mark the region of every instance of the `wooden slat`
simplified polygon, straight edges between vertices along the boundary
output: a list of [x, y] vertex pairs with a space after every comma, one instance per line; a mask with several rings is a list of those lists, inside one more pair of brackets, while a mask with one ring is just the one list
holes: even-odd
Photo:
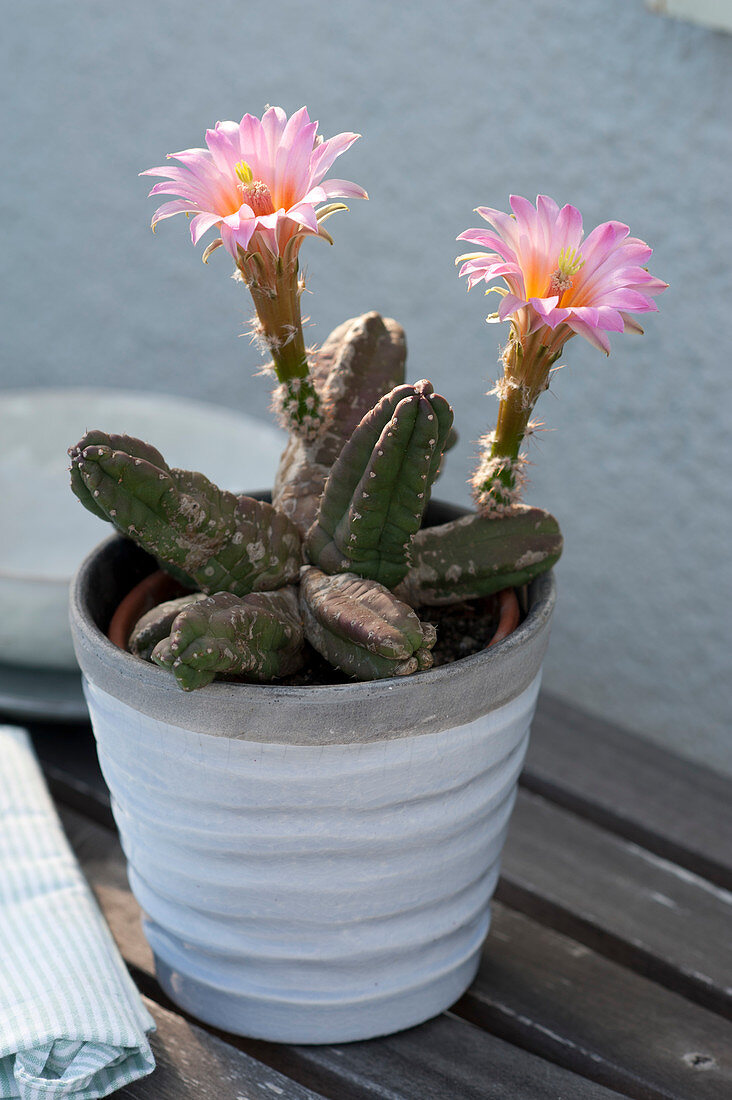
[[[335, 1046], [285, 1046], [225, 1036], [240, 1049], [333, 1100], [461, 1100], [543, 1100], [554, 1096], [569, 1100], [611, 1100], [625, 1094], [610, 1090], [508, 1043], [463, 1020], [444, 1015], [417, 1028], [387, 1038]], [[115, 833], [71, 810], [62, 810], [62, 820], [82, 866], [95, 891], [114, 936], [136, 979], [143, 976], [145, 989], [154, 993], [151, 952], [142, 935], [137, 904], [127, 888], [123, 857]]]
[[503, 858], [504, 874], [498, 890], [499, 900], [613, 958], [719, 1013], [732, 1018], [732, 894], [567, 811], [525, 791], [519, 793]]
[[126, 962], [141, 974], [154, 975], [154, 965], [152, 952], [142, 932], [139, 907], [131, 894], [126, 871], [126, 862], [120, 846], [116, 831], [105, 827], [71, 809], [59, 807], [62, 823], [79, 862], [96, 896], [103, 913]]
[[322, 1096], [299, 1084], [177, 1015], [144, 998], [145, 1004], [157, 1023], [157, 1030], [150, 1038], [157, 1066], [152, 1074], [113, 1093], [114, 1098], [134, 1100], [268, 1100], [322, 1100]]
[[500, 904], [495, 904], [492, 925], [476, 982], [453, 1010], [509, 1041], [523, 1045], [568, 1068], [642, 1100], [716, 1100], [732, 1096], [732, 1024], [622, 966]]
[[732, 780], [663, 749], [656, 745], [542, 692], [533, 726], [531, 742], [522, 783], [529, 789], [608, 828], [732, 891]]
[[90, 816], [104, 824], [113, 825], [108, 789], [100, 772], [91, 725], [86, 724], [60, 725], [33, 722], [27, 725], [37, 754], [54, 797]]
[[[337, 1046], [279, 1048], [279, 1056], [286, 1055], [288, 1067], [306, 1067], [317, 1087], [339, 1100], [513, 1100], [618, 1100], [622, 1094], [565, 1070], [554, 1064], [499, 1039], [482, 1029], [446, 1014], [419, 1026], [385, 1038]], [[253, 1048], [263, 1057], [262, 1044]]]

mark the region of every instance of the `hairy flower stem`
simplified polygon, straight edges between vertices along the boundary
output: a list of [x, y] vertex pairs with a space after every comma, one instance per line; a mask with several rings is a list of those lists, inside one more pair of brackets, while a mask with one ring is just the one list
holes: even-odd
[[513, 331], [502, 354], [504, 373], [496, 388], [499, 395], [499, 408], [496, 427], [487, 439], [488, 447], [473, 478], [474, 495], [479, 509], [486, 514], [503, 514], [519, 501], [522, 487], [520, 447], [525, 435], [533, 409], [540, 394], [548, 388], [550, 369], [560, 355], [562, 343], [554, 340], [547, 346], [539, 341], [547, 332], [541, 331], [519, 339]]
[[287, 427], [297, 433], [301, 430], [309, 437], [313, 436], [314, 427], [322, 422], [319, 396], [310, 377], [310, 370], [303, 332], [300, 306], [301, 286], [298, 275], [297, 258], [269, 257], [266, 261], [261, 253], [245, 253], [240, 249], [238, 268], [252, 296], [261, 330], [261, 335], [271, 355], [276, 377], [283, 387], [287, 418]]

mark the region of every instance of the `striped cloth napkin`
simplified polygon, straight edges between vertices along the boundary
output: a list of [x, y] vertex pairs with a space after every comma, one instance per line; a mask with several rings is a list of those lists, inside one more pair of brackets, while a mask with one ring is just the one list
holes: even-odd
[[146, 1034], [156, 1026], [139, 997], [65, 837], [25, 730], [0, 725], [0, 1100], [55, 1100], [68, 1097], [80, 1100], [102, 1097], [153, 1071], [155, 1064]]

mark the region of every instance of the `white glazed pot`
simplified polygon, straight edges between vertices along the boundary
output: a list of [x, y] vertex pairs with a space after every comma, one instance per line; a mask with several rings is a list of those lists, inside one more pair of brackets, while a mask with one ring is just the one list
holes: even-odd
[[326, 687], [300, 688], [219, 683], [184, 694], [169, 673], [115, 648], [102, 633], [118, 601], [154, 564], [126, 540], [111, 538], [84, 562], [72, 587], [72, 630], [103, 770], [128, 862], [131, 887], [142, 908], [160, 983], [175, 1002], [208, 1023], [246, 1036], [295, 1043], [330, 1043], [369, 1038], [418, 1024], [450, 1006], [471, 983], [478, 966], [502, 849], [533, 717], [554, 597], [551, 574], [531, 585], [529, 614], [513, 635], [490, 650], [411, 677]]

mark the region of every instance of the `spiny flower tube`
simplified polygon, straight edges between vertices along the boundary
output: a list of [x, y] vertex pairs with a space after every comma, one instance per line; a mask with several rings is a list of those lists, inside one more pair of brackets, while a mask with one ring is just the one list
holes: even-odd
[[298, 252], [306, 236], [318, 236], [333, 243], [322, 222], [334, 212], [348, 208], [334, 199], [369, 197], [361, 186], [345, 180], [325, 178], [334, 161], [358, 139], [358, 133], [342, 133], [324, 141], [317, 133], [318, 122], [311, 122], [305, 106], [288, 118], [282, 107], [270, 107], [260, 119], [247, 113], [240, 122], [219, 122], [205, 133], [206, 148], [192, 148], [167, 156], [180, 164], [149, 169], [141, 174], [166, 177], [152, 188], [150, 195], [179, 195], [161, 206], [153, 214], [152, 225], [180, 213], [192, 216], [191, 234], [194, 245], [214, 225], [220, 234], [203, 253], [204, 262], [221, 244], [230, 253], [253, 298], [256, 311], [254, 330], [269, 351], [281, 386], [278, 400], [288, 426], [310, 439], [318, 433], [322, 419], [318, 395], [310, 378], [300, 310], [303, 283], [298, 270]]
[[510, 198], [512, 215], [483, 206], [476, 210], [493, 229], [468, 229], [457, 238], [488, 248], [490, 252], [474, 252], [459, 257], [460, 275], [468, 277], [468, 288], [502, 279], [506, 286], [491, 286], [486, 293], [496, 292], [502, 299], [497, 312], [486, 318], [490, 322], [510, 320], [511, 332], [502, 356], [504, 372], [495, 389], [500, 401], [496, 430], [483, 438], [484, 452], [472, 481], [477, 505], [486, 515], [508, 513], [521, 497], [523, 456], [519, 454], [520, 444], [531, 427], [529, 419], [539, 395], [548, 387], [550, 371], [568, 340], [577, 333], [609, 355], [608, 332], [643, 332], [632, 314], [658, 310], [653, 298], [668, 285], [650, 274], [644, 266], [653, 252], [643, 241], [629, 236], [629, 227], [617, 221], [604, 222], [584, 238], [581, 213], [570, 204], [561, 208], [548, 196], [539, 195], [535, 205], [518, 195]]

